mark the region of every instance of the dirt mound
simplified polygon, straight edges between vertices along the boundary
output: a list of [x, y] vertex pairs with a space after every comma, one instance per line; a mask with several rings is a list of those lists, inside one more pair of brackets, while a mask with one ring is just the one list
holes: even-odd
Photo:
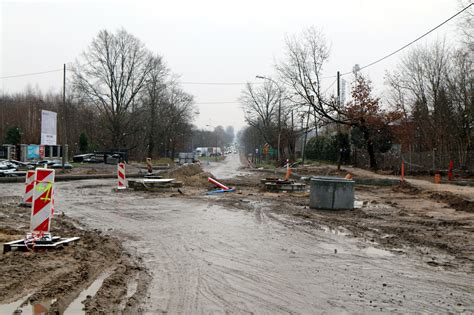
[[430, 193], [430, 198], [434, 200], [444, 202], [457, 211], [461, 211], [474, 213], [474, 203], [473, 201], [467, 200], [457, 195], [452, 194], [447, 192], [439, 193], [441, 192]]
[[210, 177], [214, 177], [214, 175], [208, 172], [204, 172], [199, 164], [186, 164], [166, 173], [164, 176], [166, 177], [173, 178], [184, 183], [185, 186], [201, 187], [205, 187], [209, 185], [207, 178]]
[[166, 177], [167, 176], [171, 178], [181, 179], [189, 177], [204, 172], [199, 164], [186, 164], [181, 166], [180, 166], [166, 173]]
[[301, 175], [307, 175], [326, 176], [343, 176], [347, 174], [347, 170], [342, 169], [338, 171], [336, 168], [325, 166], [308, 166], [310, 167], [305, 167], [297, 168], [295, 172]]
[[[66, 310], [70, 303], [76, 299], [81, 291], [90, 286], [96, 278], [106, 270], [110, 270], [110, 275], [104, 283], [117, 278], [121, 280], [113, 291], [102, 285], [97, 295], [89, 299], [90, 307], [86, 305], [85, 314], [94, 314], [98, 304], [102, 305], [103, 313], [137, 313], [135, 300], [138, 301], [144, 297], [149, 281], [147, 273], [129, 254], [125, 253], [118, 239], [105, 235], [99, 230], [89, 231], [80, 226], [77, 222], [64, 215], [56, 215], [53, 219], [51, 231], [54, 235], [66, 237], [77, 236], [82, 238], [77, 242], [60, 250], [36, 251], [31, 250], [26, 252], [14, 251], [0, 254], [0, 264], [3, 268], [0, 274], [0, 304], [18, 301], [25, 308], [32, 308], [28, 304], [46, 307], [49, 314], [61, 314]], [[16, 201], [13, 197], [11, 202], [0, 205], [0, 242], [23, 238], [28, 229], [30, 209], [18, 207]], [[131, 296], [127, 296], [127, 287], [130, 282], [135, 282], [137, 287], [135, 294]], [[106, 291], [107, 299], [102, 298], [101, 291]], [[121, 300], [127, 301], [122, 305], [114, 302]]]
[[392, 190], [395, 192], [408, 194], [412, 195], [416, 195], [422, 192], [421, 191], [419, 188], [415, 187], [411, 184], [405, 181], [403, 182], [402, 182], [398, 185], [392, 187]]
[[184, 180], [184, 184], [189, 186], [202, 187], [206, 187], [210, 185], [208, 181], [208, 177], [210, 177], [215, 178], [213, 174], [208, 172], [202, 172], [186, 178]]

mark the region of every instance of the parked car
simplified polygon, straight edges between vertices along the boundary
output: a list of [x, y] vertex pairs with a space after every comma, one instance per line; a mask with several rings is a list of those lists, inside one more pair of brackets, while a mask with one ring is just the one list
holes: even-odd
[[104, 159], [103, 155], [97, 155], [93, 154], [92, 156], [84, 159], [84, 162], [87, 163], [104, 163]]
[[21, 162], [13, 160], [3, 160], [1, 161], [0, 162], [0, 177], [7, 177], [22, 176], [26, 173], [25, 169], [29, 169], [26, 167], [26, 163]]
[[[50, 168], [55, 169], [59, 169], [63, 168], [62, 161], [58, 162], [60, 163], [55, 163], [49, 166]], [[64, 169], [71, 169], [74, 167], [69, 163], [65, 163], [64, 165]]]
[[0, 162], [0, 170], [4, 170], [17, 169], [17, 165], [7, 160]]
[[58, 162], [62, 162], [58, 160], [41, 160], [43, 161], [39, 161], [36, 163], [36, 167], [44, 167], [46, 164], [49, 168], [50, 167], [54, 164]]
[[90, 159], [95, 156], [94, 155], [93, 153], [89, 153], [85, 154], [82, 154], [73, 156], [73, 162], [78, 163], [85, 162], [86, 159]]

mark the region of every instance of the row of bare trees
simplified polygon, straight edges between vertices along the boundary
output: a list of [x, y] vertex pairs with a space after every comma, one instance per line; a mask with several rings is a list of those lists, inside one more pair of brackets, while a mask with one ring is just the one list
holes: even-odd
[[113, 33], [106, 30], [100, 31], [73, 66], [70, 78], [66, 104], [62, 105], [62, 97], [60, 93], [43, 95], [40, 91], [29, 89], [23, 93], [3, 94], [0, 99], [2, 125], [0, 129], [0, 135], [4, 138], [9, 128], [21, 129], [22, 143], [38, 143], [40, 131], [40, 109], [48, 109], [58, 112], [58, 138], [60, 143], [66, 135], [70, 149], [74, 153], [79, 151], [79, 137], [82, 142], [81, 150], [84, 150], [84, 141], [88, 144], [86, 150], [120, 148], [129, 149], [132, 156], [139, 158], [165, 156], [174, 157], [177, 151], [186, 149], [189, 145], [193, 119], [198, 113], [195, 107], [193, 97], [181, 88], [176, 77], [166, 65], [164, 59], [160, 55], [151, 53], [140, 40], [123, 29]]
[[[267, 79], [263, 85], [248, 84], [242, 92], [240, 99], [248, 126], [241, 139], [247, 147], [259, 147], [265, 142], [276, 148], [279, 141], [282, 158], [291, 157], [297, 137], [306, 133], [308, 129], [330, 133], [349, 133], [353, 143], [365, 148], [371, 168], [377, 168], [376, 153], [388, 150], [393, 143], [401, 144], [401, 150], [429, 151], [433, 149], [448, 154], [457, 153], [461, 165], [470, 150], [474, 150], [473, 55], [472, 41], [463, 44], [438, 41], [429, 45], [415, 47], [404, 56], [395, 70], [387, 73], [386, 80], [389, 96], [384, 104], [380, 97], [373, 95], [371, 81], [355, 68], [352, 83], [351, 101], [344, 103], [332, 93], [326, 93], [323, 74], [323, 70], [330, 55], [327, 40], [321, 32], [314, 28], [310, 28], [286, 40], [284, 59], [275, 65], [276, 79]], [[306, 117], [306, 124], [299, 128], [288, 121], [295, 116]], [[286, 129], [293, 135], [281, 143], [281, 135]], [[251, 139], [246, 135], [259, 135]], [[257, 146], [254, 139], [260, 142]]]
[[176, 151], [183, 149], [187, 142], [192, 128], [191, 122], [197, 113], [194, 106], [193, 96], [185, 92], [171, 73], [161, 56], [150, 52], [140, 40], [122, 29], [115, 33], [111, 33], [105, 30], [100, 32], [75, 65], [73, 82], [75, 97], [81, 101], [94, 107], [102, 125], [106, 130], [107, 143], [114, 147], [125, 147], [136, 150], [149, 157], [160, 156], [175, 156]]
[[[332, 94], [325, 93], [322, 86], [323, 74], [323, 68], [329, 57], [329, 50], [327, 41], [322, 33], [314, 28], [308, 28], [299, 35], [286, 39], [286, 47], [285, 58], [275, 66], [280, 84], [270, 79], [261, 87], [254, 88], [250, 83], [242, 93], [241, 102], [245, 111], [245, 118], [250, 127], [256, 129], [265, 141], [275, 147], [275, 138], [282, 129], [280, 127], [276, 133], [274, 126], [283, 122], [289, 126], [287, 142], [282, 145], [280, 136], [280, 155], [284, 158], [291, 156], [295, 147], [297, 137], [307, 133], [310, 124], [315, 129], [326, 127], [326, 130], [332, 130], [329, 126], [343, 126], [345, 130], [356, 129], [363, 135], [365, 146], [370, 157], [370, 167], [377, 167], [375, 156], [374, 142], [377, 132], [400, 117], [397, 111], [384, 110], [380, 105], [380, 100], [372, 95], [370, 81], [357, 72], [352, 94], [353, 100], [347, 104], [340, 104], [339, 100]], [[295, 112], [297, 117], [303, 117], [303, 123], [301, 128], [296, 127], [294, 122]], [[278, 116], [274, 113], [278, 106]]]
[[402, 58], [396, 69], [387, 74], [387, 83], [390, 94], [389, 102], [399, 107], [403, 113], [403, 122], [406, 126], [401, 142], [409, 146], [416, 152], [437, 150], [438, 154], [449, 154], [456, 152], [455, 158], [462, 164], [470, 150], [474, 150], [474, 135], [473, 52], [468, 46], [454, 47], [443, 40], [439, 40], [429, 45], [416, 47]]

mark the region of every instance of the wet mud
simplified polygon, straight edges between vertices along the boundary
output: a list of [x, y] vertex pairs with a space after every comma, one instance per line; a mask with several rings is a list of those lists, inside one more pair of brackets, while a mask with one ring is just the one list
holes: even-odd
[[[25, 285], [0, 301], [5, 304], [32, 293], [28, 299], [59, 298], [66, 307], [105, 272], [112, 271], [104, 279], [96, 293], [83, 303], [89, 313], [159, 314], [163, 313], [204, 314], [213, 313], [362, 313], [383, 312], [474, 313], [472, 254], [473, 213], [455, 210], [444, 197], [438, 200], [425, 191], [414, 192], [405, 187], [358, 187], [356, 191], [357, 209], [350, 211], [317, 211], [308, 208], [308, 193], [265, 193], [259, 185], [259, 178], [266, 176], [241, 169], [238, 158], [233, 158], [217, 167], [203, 168], [239, 189], [234, 193], [206, 196], [207, 187], [185, 187], [183, 193], [113, 192], [114, 180], [94, 180], [57, 183], [56, 207], [65, 213], [64, 222], [70, 222], [72, 232], [83, 237], [77, 246], [47, 254], [53, 265], [40, 265], [40, 269], [54, 271], [51, 277], [33, 280], [36, 289], [30, 290]], [[16, 253], [1, 256], [3, 266], [15, 265], [11, 270], [20, 280], [1, 278], [0, 295], [24, 281], [23, 272], [15, 262]], [[61, 272], [60, 263], [63, 259], [74, 266], [74, 277], [66, 279]], [[19, 225], [5, 225], [2, 217], [1, 231], [4, 238], [14, 237]], [[40, 253], [22, 253], [24, 264], [31, 269], [39, 259], [29, 258]], [[3, 191], [5, 195], [12, 196], [20, 185], [7, 185]], [[97, 242], [104, 237], [109, 243], [104, 253]], [[46, 282], [49, 294], [40, 294]], [[15, 209], [0, 212], [4, 215], [15, 213]]]
[[[119, 240], [104, 234], [100, 231], [87, 230], [78, 222], [60, 213], [54, 217], [51, 231], [54, 235], [66, 237], [77, 236], [81, 238], [78, 242], [56, 250], [30, 251], [25, 252], [15, 251], [0, 254], [0, 314], [10, 314], [14, 311], [18, 314], [39, 313], [62, 314], [72, 302], [81, 305], [79, 314], [96, 314], [101, 311], [106, 312], [137, 308], [136, 300], [141, 300], [149, 280], [147, 274], [131, 256], [124, 251]], [[30, 209], [18, 207], [19, 198], [12, 198], [3, 199], [0, 205], [0, 243], [23, 238], [29, 227]], [[106, 283], [113, 281], [114, 290], [104, 289], [99, 290], [97, 295], [88, 298], [85, 305], [80, 301], [76, 301], [81, 292], [87, 288], [105, 270], [110, 270], [110, 275], [104, 282], [103, 289]], [[109, 301], [120, 300], [124, 297], [123, 290], [127, 288], [127, 282], [143, 274], [141, 281], [143, 287], [138, 295], [130, 298], [126, 307], [120, 309]], [[107, 290], [106, 297], [101, 294], [101, 290]]]

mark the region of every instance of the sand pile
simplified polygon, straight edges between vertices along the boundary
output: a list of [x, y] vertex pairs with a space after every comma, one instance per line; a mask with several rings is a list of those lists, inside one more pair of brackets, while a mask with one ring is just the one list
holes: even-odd
[[215, 178], [213, 174], [208, 172], [202, 172], [200, 173], [187, 178], [184, 182], [185, 185], [199, 187], [212, 187], [214, 186], [207, 181], [208, 177], [210, 177]]
[[176, 179], [178, 181], [182, 181], [186, 186], [204, 187], [208, 185], [207, 177], [214, 177], [214, 175], [208, 172], [204, 172], [199, 164], [186, 164], [173, 170], [166, 173], [165, 177], [172, 178]]
[[174, 178], [178, 179], [186, 177], [190, 177], [197, 174], [204, 172], [199, 164], [185, 164], [183, 165], [178, 167], [166, 173], [170, 178]]

